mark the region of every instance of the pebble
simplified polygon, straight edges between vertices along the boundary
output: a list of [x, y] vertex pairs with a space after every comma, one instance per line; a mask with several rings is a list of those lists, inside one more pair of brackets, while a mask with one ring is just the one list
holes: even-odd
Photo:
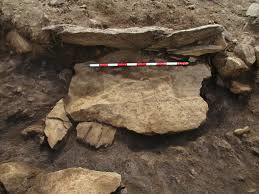
[[65, 3], [65, 0], [50, 0], [49, 4], [53, 6], [56, 6], [61, 5]]
[[250, 132], [250, 128], [247, 126], [243, 128], [241, 128], [234, 130], [234, 135], [239, 136], [241, 136]]

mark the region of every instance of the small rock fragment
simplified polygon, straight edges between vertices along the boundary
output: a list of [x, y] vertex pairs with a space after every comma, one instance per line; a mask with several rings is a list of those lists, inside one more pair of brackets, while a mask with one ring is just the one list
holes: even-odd
[[252, 194], [256, 194], [256, 189], [252, 189], [254, 188], [250, 189], [247, 191], [247, 193]]
[[235, 94], [239, 94], [248, 93], [252, 91], [252, 89], [248, 84], [244, 84], [237, 81], [232, 81], [231, 84], [230, 91]]
[[193, 10], [197, 7], [193, 4], [194, 5], [191, 5], [187, 6], [188, 9]]
[[32, 47], [30, 43], [17, 32], [18, 31], [12, 30], [14, 31], [11, 31], [7, 34], [6, 39], [8, 43], [18, 54], [22, 54], [27, 53], [32, 51]]
[[234, 53], [239, 57], [249, 66], [250, 66], [255, 63], [256, 59], [254, 47], [250, 45], [246, 44], [239, 44], [235, 47], [234, 52]]
[[252, 3], [249, 7], [246, 13], [246, 16], [255, 17], [259, 17], [259, 3]]
[[250, 128], [247, 126], [243, 128], [241, 128], [234, 130], [234, 135], [239, 136], [241, 136], [250, 132]]
[[61, 5], [65, 3], [65, 0], [50, 0], [49, 4], [53, 6], [57, 6]]
[[65, 112], [63, 99], [57, 102], [57, 103], [50, 113], [47, 115], [45, 123], [45, 127], [44, 132], [48, 139], [48, 142], [51, 148], [54, 148], [57, 143], [63, 140], [66, 135], [68, 131], [72, 126], [71, 122], [70, 121]]
[[81, 122], [83, 123], [79, 123], [76, 129], [77, 131], [77, 139], [87, 144], [91, 144], [89, 145], [94, 146], [97, 148], [99, 148], [102, 146], [107, 147], [107, 146], [112, 144], [113, 142], [116, 131], [116, 129], [112, 127], [106, 125], [93, 122]]
[[42, 144], [44, 140], [44, 121], [42, 120], [38, 122], [33, 124], [22, 130], [21, 134], [23, 134], [21, 135], [27, 138], [28, 137], [35, 137], [40, 144]]

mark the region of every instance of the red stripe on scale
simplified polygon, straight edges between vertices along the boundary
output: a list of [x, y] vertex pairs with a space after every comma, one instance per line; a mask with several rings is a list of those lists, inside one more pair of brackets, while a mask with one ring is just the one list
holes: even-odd
[[181, 66], [188, 65], [189, 65], [189, 62], [177, 62], [177, 65], [183, 65]]
[[108, 67], [108, 64], [106, 63], [104, 64], [99, 64], [99, 67]]
[[137, 63], [137, 66], [147, 66], [147, 63]]
[[117, 66], [120, 67], [124, 67], [128, 65], [127, 63], [118, 63]]

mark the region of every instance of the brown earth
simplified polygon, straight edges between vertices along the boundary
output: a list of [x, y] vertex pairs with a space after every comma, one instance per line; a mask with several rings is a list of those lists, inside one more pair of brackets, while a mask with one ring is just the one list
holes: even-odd
[[[71, 74], [62, 73], [66, 69], [72, 71], [75, 62], [94, 59], [100, 50], [105, 51], [105, 48], [84, 48], [65, 45], [49, 58], [33, 60], [30, 56], [18, 56], [5, 47], [5, 42], [0, 40], [0, 162], [15, 161], [24, 161], [48, 170], [56, 170], [71, 167], [84, 167], [95, 170], [108, 171], [114, 171], [121, 174], [123, 182], [129, 194], [166, 193], [259, 193], [259, 158], [253, 150], [251, 139], [259, 137], [259, 117], [248, 109], [248, 96], [237, 96], [222, 88], [216, 86], [214, 78], [205, 81], [201, 92], [202, 96], [209, 104], [209, 114], [206, 122], [197, 130], [175, 135], [165, 135], [149, 137], [137, 134], [123, 129], [117, 130], [114, 144], [110, 147], [98, 150], [86, 147], [77, 142], [75, 130], [71, 130], [70, 135], [62, 148], [57, 151], [53, 151], [45, 144], [41, 146], [35, 141], [31, 139], [25, 139], [20, 135], [23, 129], [33, 123], [45, 117], [59, 99], [66, 95]], [[228, 1], [204, 0], [188, 0], [182, 1], [170, 0], [153, 1], [149, 0], [135, 1], [108, 1], [70, 0], [60, 7], [49, 6], [47, 1], [29, 0], [27, 5], [23, 2], [10, 0], [2, 0], [6, 3], [17, 6], [19, 2], [20, 10], [24, 10], [25, 6], [41, 5], [40, 11], [44, 10], [47, 19], [45, 23], [40, 25], [64, 23], [78, 24], [83, 26], [118, 27], [125, 27], [155, 25], [169, 27], [178, 30], [210, 23], [219, 23], [226, 27], [235, 37], [239, 37], [246, 21], [245, 12], [250, 3], [245, 0]], [[249, 126], [252, 132], [244, 137], [236, 137], [233, 133], [234, 129]], [[17, 16], [17, 9], [10, 11], [13, 16]], [[29, 23], [32, 18], [22, 17]], [[195, 4], [195, 9], [187, 6]], [[29, 34], [26, 28], [24, 28], [25, 34]]]

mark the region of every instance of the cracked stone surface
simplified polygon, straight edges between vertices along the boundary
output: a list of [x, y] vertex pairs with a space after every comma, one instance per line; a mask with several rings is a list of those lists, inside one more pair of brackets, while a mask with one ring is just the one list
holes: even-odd
[[69, 129], [72, 125], [70, 121], [65, 112], [63, 99], [59, 100], [61, 101], [58, 101], [54, 108], [51, 111], [46, 117], [45, 126], [44, 132], [47, 137], [48, 142], [51, 148], [54, 148], [57, 143], [63, 140], [67, 133]]

